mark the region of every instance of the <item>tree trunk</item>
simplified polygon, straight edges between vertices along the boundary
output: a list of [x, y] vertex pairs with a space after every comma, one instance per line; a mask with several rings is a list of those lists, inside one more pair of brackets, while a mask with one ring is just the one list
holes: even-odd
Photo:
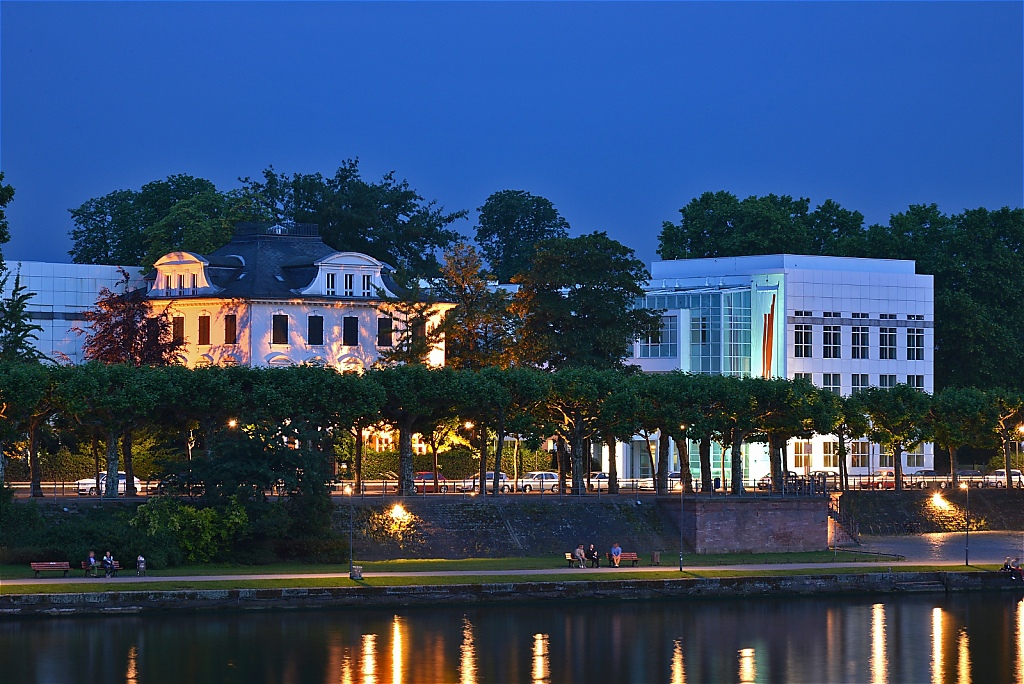
[[958, 486], [958, 482], [956, 458], [956, 448], [951, 445], [948, 449], [950, 457], [951, 481], [952, 488], [956, 489]]
[[5, 480], [5, 470], [6, 460], [4, 454], [4, 443], [0, 440], [0, 487], [4, 486]]
[[893, 451], [894, 475], [894, 489], [897, 491], [903, 491], [902, 468], [902, 462], [903, 444], [893, 444]]
[[617, 445], [616, 441], [614, 437], [608, 437], [606, 441], [609, 451], [609, 471], [608, 492], [611, 494], [618, 494], [619, 490], [617, 467], [616, 449]]
[[126, 497], [133, 497], [137, 495], [134, 483], [133, 452], [132, 453], [133, 440], [132, 429], [126, 429], [122, 437], [122, 451], [126, 476]]
[[848, 454], [844, 432], [837, 432], [836, 435], [838, 439], [839, 469], [839, 487], [842, 492], [848, 490], [848, 467], [847, 462]]
[[412, 420], [404, 420], [399, 425], [399, 493], [404, 496], [415, 494], [413, 475]]
[[742, 448], [743, 442], [746, 436], [746, 431], [735, 430], [731, 450], [731, 480], [732, 494], [737, 496], [744, 494], [742, 459]]
[[710, 435], [703, 435], [700, 440], [698, 447], [701, 472], [701, 492], [708, 492], [713, 490], [711, 462], [711, 440]]
[[520, 451], [520, 441], [517, 435], [515, 440], [512, 458], [513, 466], [513, 477], [514, 483], [518, 483], [520, 476], [521, 467], [520, 460], [521, 456]]
[[579, 496], [585, 495], [585, 483], [583, 475], [584, 471], [584, 439], [574, 432], [571, 447], [571, 461], [573, 494]]
[[1010, 439], [1008, 434], [1007, 438], [1003, 440], [1004, 462], [1004, 473], [1006, 477], [1006, 486], [1008, 492], [1012, 487], [1012, 481]]
[[566, 450], [566, 443], [562, 437], [556, 438], [556, 453], [558, 466], [559, 484], [559, 492], [563, 494], [566, 490], [568, 467], [568, 460]]
[[781, 491], [783, 478], [782, 461], [781, 450], [778, 437], [774, 434], [770, 434], [768, 443], [769, 447], [770, 462], [771, 482], [770, 489], [774, 492]]
[[499, 419], [496, 426], [497, 440], [495, 453], [494, 480], [493, 496], [498, 496], [501, 486], [500, 476], [505, 432], [504, 420]]
[[360, 426], [356, 426], [354, 435], [355, 439], [354, 452], [354, 464], [355, 492], [362, 492], [362, 479], [363, 457], [364, 442], [363, 431]]
[[663, 428], [660, 432], [658, 444], [658, 464], [656, 490], [657, 494], [668, 494], [668, 478], [670, 451], [670, 440], [665, 430]]
[[30, 493], [31, 497], [42, 497], [43, 493], [41, 487], [41, 469], [38, 454], [38, 428], [35, 422], [31, 421], [29, 427], [29, 445], [30, 485]]
[[479, 491], [481, 495], [486, 495], [486, 489], [487, 455], [488, 448], [487, 431], [485, 425], [478, 425], [481, 434], [480, 441], [480, 459], [479, 482]]
[[118, 498], [119, 480], [118, 433], [115, 431], [109, 431], [107, 437], [107, 473], [103, 498]]
[[[689, 452], [686, 439], [681, 440], [675, 440], [677, 452], [679, 456], [681, 479], [682, 484], [685, 493], [693, 493], [693, 484], [689, 461]], [[684, 449], [685, 451], [685, 459], [684, 456]]]
[[648, 457], [652, 480], [656, 487], [657, 481], [657, 468], [652, 447], [651, 444], [650, 435], [646, 433], [641, 433], [644, 438], [645, 448]]
[[100, 460], [99, 437], [97, 433], [93, 431], [92, 436], [91, 445], [94, 462], [94, 482], [96, 485], [96, 490], [98, 495], [102, 493], [99, 491], [100, 471]]

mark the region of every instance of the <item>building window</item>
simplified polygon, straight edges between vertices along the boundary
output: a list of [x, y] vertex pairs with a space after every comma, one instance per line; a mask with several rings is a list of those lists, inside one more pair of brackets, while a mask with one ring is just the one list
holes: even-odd
[[851, 317], [855, 319], [866, 319], [869, 317], [867, 313], [861, 312], [855, 312], [851, 314]]
[[805, 380], [808, 382], [812, 382], [812, 373], [807, 373], [800, 372], [794, 374], [794, 380]]
[[177, 279], [178, 285], [177, 289], [179, 295], [184, 294], [185, 286], [185, 274], [179, 274]]
[[336, 296], [336, 273], [326, 273], [326, 294], [329, 296]]
[[924, 360], [924, 329], [916, 328], [907, 328], [907, 360]]
[[892, 453], [885, 450], [881, 450], [879, 456], [879, 467], [886, 467], [890, 468], [894, 467]]
[[841, 374], [837, 373], [824, 373], [822, 376], [822, 389], [832, 392], [836, 394], [841, 394]]
[[794, 356], [797, 358], [812, 358], [812, 338], [813, 340], [812, 326], [807, 324], [796, 324], [795, 329], [794, 341], [795, 343]]
[[343, 346], [353, 347], [358, 346], [358, 317], [344, 317], [343, 320], [342, 342]]
[[924, 462], [925, 457], [923, 444], [918, 444], [913, 451], [908, 451], [906, 455], [906, 466], [909, 468], [923, 468], [925, 463]]
[[207, 346], [211, 344], [210, 339], [210, 316], [206, 315], [202, 315], [198, 317], [198, 344], [202, 346]]
[[192, 273], [191, 276], [191, 294], [193, 295], [197, 294], [198, 286], [198, 278], [197, 274]]
[[869, 374], [852, 374], [851, 379], [851, 392], [854, 393], [869, 387]]
[[237, 343], [237, 319], [235, 314], [229, 314], [224, 316], [224, 343], [227, 345], [233, 345]]
[[828, 468], [839, 468], [839, 446], [837, 441], [827, 441], [823, 443], [823, 467]]
[[865, 441], [856, 441], [851, 443], [851, 455], [850, 468], [868, 468], [870, 463], [870, 443]]
[[811, 311], [801, 310], [797, 310], [793, 313], [797, 317], [809, 317], [813, 316]]
[[411, 326], [411, 339], [414, 343], [423, 342], [426, 338], [426, 322], [423, 320], [417, 320], [412, 322]]
[[175, 343], [183, 343], [185, 338], [184, 333], [185, 325], [185, 321], [184, 317], [178, 316], [172, 317], [172, 341]]
[[896, 386], [897, 382], [897, 376], [894, 374], [883, 374], [879, 376], [879, 387], [886, 388], [892, 388]]
[[806, 469], [811, 468], [812, 452], [812, 446], [811, 442], [805, 441], [795, 441], [794, 448], [793, 468]]
[[660, 331], [645, 340], [641, 340], [639, 344], [639, 358], [669, 358], [676, 357], [678, 353], [678, 322], [676, 316], [663, 316]]
[[371, 297], [373, 289], [372, 286], [372, 276], [367, 274], [362, 276], [362, 297]]
[[896, 338], [896, 328], [886, 328], [884, 327], [879, 329], [879, 359], [897, 359]]
[[310, 346], [322, 346], [324, 343], [324, 320], [323, 316], [317, 315], [310, 315], [307, 319], [307, 344]]
[[841, 312], [827, 312], [827, 311], [822, 314], [823, 318], [841, 318]]
[[288, 345], [288, 315], [279, 314], [272, 317], [272, 344], [277, 345]]
[[837, 359], [841, 358], [841, 326], [823, 326], [823, 358], [830, 359]]
[[851, 339], [851, 358], [856, 359], [869, 359], [869, 328], [861, 326], [856, 326], [852, 328]]
[[906, 384], [915, 389], [922, 391], [925, 389], [924, 384], [924, 375], [908, 375], [906, 378]]
[[344, 292], [345, 296], [350, 297], [354, 296], [354, 274], [347, 273], [343, 275], [344, 283]]
[[377, 347], [389, 347], [393, 346], [393, 322], [391, 318], [385, 317], [381, 317], [377, 319]]
[[897, 315], [893, 314], [888, 314], [884, 313], [879, 315], [880, 320], [895, 320]]

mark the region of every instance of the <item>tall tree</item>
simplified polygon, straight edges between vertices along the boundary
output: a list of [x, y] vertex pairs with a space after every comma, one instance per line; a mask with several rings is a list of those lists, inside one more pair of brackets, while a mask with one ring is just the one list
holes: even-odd
[[990, 419], [995, 429], [995, 435], [1001, 448], [1004, 458], [1004, 470], [1006, 478], [1006, 485], [1008, 489], [1013, 486], [1012, 475], [1011, 444], [1018, 441], [1024, 428], [1024, 395], [1015, 391], [1003, 389], [995, 389], [987, 392]]
[[378, 311], [389, 317], [393, 325], [391, 346], [381, 348], [379, 359], [380, 365], [407, 364], [426, 364], [441, 365], [441, 348], [445, 341], [443, 321], [443, 309], [439, 297], [431, 290], [423, 289], [415, 282], [396, 297], [384, 297]]
[[523, 320], [514, 354], [518, 363], [558, 369], [566, 367], [619, 368], [634, 340], [652, 335], [662, 321], [656, 312], [633, 306], [643, 294], [642, 284], [648, 277], [647, 271], [631, 250], [599, 231], [582, 237], [551, 239], [538, 245], [528, 270], [514, 278], [521, 287], [514, 298], [513, 311]]
[[839, 455], [840, 490], [846, 491], [849, 487], [848, 459], [850, 442], [866, 436], [870, 430], [870, 424], [863, 404], [857, 393], [846, 398], [830, 391], [818, 391], [819, 416], [824, 420], [816, 420], [815, 430], [821, 434], [832, 434], [836, 436]]
[[[0, 362], [0, 485], [5, 481], [5, 451], [7, 446], [31, 430], [32, 425], [38, 425], [39, 416], [47, 417], [50, 410], [51, 370], [40, 364], [16, 362]], [[30, 436], [30, 446], [29, 457], [30, 463], [31, 497], [42, 497], [41, 476], [37, 454], [35, 450], [37, 441]]]
[[442, 326], [445, 338], [446, 364], [454, 368], [477, 369], [493, 366], [503, 367], [509, 365], [516, 324], [511, 312], [511, 298], [505, 289], [492, 287], [475, 248], [460, 242], [445, 254], [445, 261], [437, 290], [442, 298], [455, 304], [445, 315]]
[[957, 467], [956, 454], [959, 448], [968, 445], [982, 447], [995, 446], [995, 427], [992, 422], [992, 415], [990, 399], [983, 391], [973, 388], [946, 387], [934, 397], [931, 413], [932, 430], [937, 445], [948, 450], [952, 485], [957, 486]]
[[[5, 211], [7, 206], [13, 199], [15, 192], [13, 187], [9, 184], [3, 183], [4, 173], [0, 170], [0, 245], [6, 244], [10, 239], [9, 223]], [[0, 251], [0, 271], [4, 270], [5, 266], [2, 251]]]
[[361, 177], [358, 160], [345, 160], [332, 177], [319, 174], [282, 174], [270, 167], [264, 170], [262, 180], [242, 179], [244, 196], [250, 203], [252, 212], [268, 221], [316, 223], [326, 244], [340, 251], [355, 251], [368, 254], [397, 267], [401, 279], [407, 281], [415, 277], [435, 277], [439, 272], [438, 252], [457, 242], [459, 235], [447, 226], [467, 215], [465, 211], [447, 213], [433, 201], [426, 201], [405, 180], [397, 181], [394, 172], [387, 173], [379, 182], [368, 182]]
[[521, 190], [504, 190], [491, 194], [482, 206], [478, 208], [479, 216], [476, 232], [476, 241], [481, 247], [494, 275], [503, 283], [511, 282], [514, 276], [527, 270], [537, 244], [545, 240], [568, 237], [569, 224], [548, 199]]
[[[570, 450], [573, 492], [579, 494], [585, 493], [584, 477], [586, 460], [585, 442], [595, 436], [600, 425], [601, 409], [603, 403], [621, 381], [621, 375], [611, 370], [597, 370], [581, 368], [565, 368], [551, 375], [547, 395], [543, 403], [548, 422], [554, 427], [558, 436], [568, 442]], [[565, 481], [559, 481], [559, 487], [564, 491]]]
[[858, 392], [858, 399], [862, 402], [871, 423], [869, 434], [874, 441], [889, 449], [893, 461], [896, 490], [903, 490], [903, 454], [930, 438], [929, 414], [931, 407], [931, 398], [928, 394], [904, 384], [889, 388], [871, 387]]
[[[21, 284], [20, 273], [16, 276], [10, 293], [0, 300], [0, 362], [39, 362], [48, 358], [34, 345], [38, 340], [38, 333], [43, 331], [42, 326], [32, 323], [27, 307], [28, 303], [36, 295]], [[4, 272], [0, 277], [0, 291], [6, 290], [10, 273]]]

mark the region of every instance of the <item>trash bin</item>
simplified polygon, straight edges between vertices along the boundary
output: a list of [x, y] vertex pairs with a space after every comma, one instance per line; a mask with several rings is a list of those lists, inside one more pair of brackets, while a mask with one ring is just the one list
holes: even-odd
[[350, 579], [355, 580], [363, 580], [362, 572], [364, 567], [357, 565], [352, 565], [350, 572]]
[[721, 489], [722, 483], [722, 482], [721, 478], [720, 478], [715, 477], [713, 483], [713, 488], [716, 490]]
[[651, 564], [656, 566], [660, 566], [660, 559], [661, 551], [652, 551], [651, 556]]

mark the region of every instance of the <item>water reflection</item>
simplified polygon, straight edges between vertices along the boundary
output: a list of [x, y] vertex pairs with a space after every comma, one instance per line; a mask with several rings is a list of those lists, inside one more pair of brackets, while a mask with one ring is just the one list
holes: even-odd
[[460, 680], [461, 684], [476, 684], [477, 667], [473, 633], [473, 625], [464, 615], [463, 619], [462, 642], [460, 650]]
[[533, 660], [532, 681], [538, 683], [550, 681], [549, 653], [548, 640], [549, 638], [547, 634], [536, 633], [533, 638]]
[[915, 596], [869, 601], [854, 598], [631, 602], [564, 602], [452, 608], [318, 610], [259, 614], [223, 613], [188, 616], [119, 617], [84, 620], [0, 621], [0, 668], [5, 680], [25, 684], [83, 681], [161, 684], [242, 682], [416, 684], [423, 682], [497, 683], [599, 681], [662, 682], [931, 682], [935, 684], [1024, 680], [1024, 606], [1019, 595], [988, 594], [965, 596]]

